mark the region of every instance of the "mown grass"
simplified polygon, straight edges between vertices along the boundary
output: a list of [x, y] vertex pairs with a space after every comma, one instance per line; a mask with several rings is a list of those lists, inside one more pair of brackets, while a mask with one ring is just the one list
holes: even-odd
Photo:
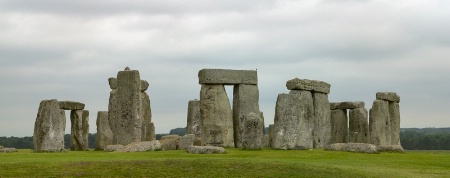
[[0, 153], [0, 177], [76, 177], [80, 176], [95, 177], [450, 177], [450, 152], [439, 151], [435, 152], [416, 152], [369, 154], [342, 152], [334, 152], [319, 150], [273, 150], [249, 151], [237, 149], [227, 149], [227, 154], [201, 155], [189, 154], [182, 150], [132, 153], [111, 153], [99, 151], [85, 151], [77, 152], [73, 151], [61, 153], [34, 153], [30, 150], [21, 150], [15, 153]]

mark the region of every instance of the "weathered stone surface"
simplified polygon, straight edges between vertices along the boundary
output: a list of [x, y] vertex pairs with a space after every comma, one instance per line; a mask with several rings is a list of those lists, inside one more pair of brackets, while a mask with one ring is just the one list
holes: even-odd
[[201, 124], [200, 105], [200, 101], [198, 100], [190, 100], [188, 103], [188, 108], [187, 123], [186, 134], [194, 134], [195, 136], [195, 140], [198, 142], [202, 141], [201, 140]]
[[104, 149], [104, 151], [108, 152], [112, 152], [121, 150], [126, 146], [118, 144], [116, 145], [107, 145]]
[[117, 89], [117, 78], [114, 78], [112, 77], [108, 79], [109, 85], [111, 89]]
[[358, 101], [350, 102], [352, 101], [348, 101], [344, 102], [331, 102], [330, 104], [330, 108], [331, 110], [338, 109], [348, 109], [363, 108], [365, 107], [365, 103], [362, 101]]
[[253, 112], [249, 112], [244, 118], [244, 127], [243, 134], [242, 147], [245, 149], [253, 150], [262, 148], [262, 141], [264, 125], [263, 124], [263, 120], [260, 116], [261, 114], [259, 113], [257, 114]]
[[262, 143], [261, 147], [264, 148], [270, 148], [269, 141], [269, 135], [268, 134], [264, 134], [262, 138]]
[[242, 147], [244, 127], [244, 120], [245, 116], [251, 112], [255, 113], [259, 113], [259, 94], [258, 85], [253, 85], [242, 84], [234, 86], [233, 99], [233, 121], [234, 137], [234, 141], [235, 147]]
[[288, 90], [305, 90], [323, 93], [327, 93], [326, 94], [330, 93], [330, 89], [331, 85], [325, 82], [316, 80], [300, 79], [297, 78], [287, 81], [286, 86]]
[[148, 89], [149, 85], [148, 81], [144, 80], [141, 80], [141, 92], [144, 92]]
[[383, 100], [395, 102], [399, 103], [400, 101], [400, 96], [398, 95], [394, 92], [377, 92], [376, 95], [376, 99], [379, 100]]
[[347, 110], [337, 109], [335, 110], [331, 110], [331, 139], [330, 143], [347, 143], [348, 141], [348, 129]]
[[291, 94], [279, 94], [277, 99], [276, 106], [275, 114], [274, 125], [273, 145], [275, 149], [309, 149], [313, 148], [313, 139], [312, 134], [313, 122], [309, 119], [313, 118], [314, 111], [313, 108], [313, 100], [312, 95], [310, 91], [291, 91]]
[[258, 82], [257, 75], [257, 71], [255, 70], [238, 70], [218, 69], [201, 69], [198, 74], [199, 80], [199, 84], [221, 84], [228, 85], [243, 84], [247, 84], [256, 85]]
[[89, 140], [88, 142], [89, 134], [89, 111], [87, 110], [83, 110], [82, 117], [82, 137], [84, 144], [83, 150], [88, 150], [89, 148]]
[[85, 104], [79, 102], [73, 101], [59, 101], [59, 107], [60, 109], [69, 110], [83, 110], [85, 106]]
[[225, 153], [225, 149], [221, 147], [209, 146], [189, 146], [187, 150], [188, 153], [195, 154], [214, 154], [219, 153], [217, 154]]
[[117, 130], [119, 126], [117, 125], [121, 124], [119, 122], [118, 112], [119, 106], [117, 92], [116, 86], [115, 88], [111, 90], [109, 99], [108, 110], [108, 120], [113, 137], [113, 141], [112, 144], [116, 144], [114, 143], [117, 142], [117, 136], [118, 135], [114, 134], [116, 129]]
[[389, 106], [389, 105], [388, 101], [382, 100], [375, 100], [371, 109], [370, 108], [369, 117], [369, 125], [370, 139], [370, 143], [376, 145], [390, 145], [390, 140], [391, 136], [390, 129]]
[[88, 150], [88, 138], [89, 124], [88, 126], [89, 118], [89, 113], [88, 111], [84, 112], [83, 110], [72, 110], [70, 115], [71, 125], [71, 150], [75, 151], [79, 151]]
[[400, 145], [378, 145], [377, 147], [378, 151], [383, 152], [404, 152], [404, 150], [402, 146]]
[[186, 149], [190, 146], [193, 146], [194, 144], [195, 139], [195, 135], [193, 134], [188, 134], [186, 135], [185, 135], [181, 138], [178, 149], [180, 150], [185, 149]]
[[165, 151], [170, 150], [177, 150], [178, 146], [177, 145], [177, 140], [173, 139], [163, 139], [159, 141], [161, 145], [161, 150]]
[[17, 152], [16, 148], [8, 148], [0, 147], [0, 152], [6, 153]]
[[393, 102], [389, 102], [390, 123], [391, 141], [390, 145], [401, 145], [400, 140], [400, 108], [399, 103]]
[[140, 116], [142, 124], [141, 127], [141, 137], [142, 141], [149, 141], [151, 140], [150, 135], [151, 137], [150, 128], [149, 128], [151, 121], [151, 113], [150, 100], [149, 96], [146, 92], [142, 92], [140, 93], [141, 101], [141, 116]]
[[229, 147], [234, 147], [233, 126], [233, 116], [229, 100], [223, 85], [202, 85], [200, 95], [201, 128], [202, 131], [201, 136], [202, 134], [201, 145], [207, 145]]
[[162, 147], [159, 141], [155, 140], [153, 141], [135, 142], [131, 143], [120, 149], [116, 151], [123, 152], [138, 152], [151, 151], [155, 151], [163, 149], [160, 147]]
[[312, 94], [313, 98], [313, 103], [314, 113], [313, 122], [314, 126], [313, 130], [314, 148], [323, 148], [330, 143], [331, 137], [331, 117], [330, 104], [328, 100], [328, 95], [323, 93], [314, 93]]
[[149, 125], [149, 133], [150, 141], [156, 140], [155, 127], [153, 122], [152, 121]]
[[96, 149], [98, 150], [102, 150], [107, 146], [112, 144], [113, 135], [109, 124], [108, 117], [108, 111], [99, 111], [97, 115], [97, 119], [96, 123], [97, 127], [96, 140]]
[[367, 153], [378, 153], [377, 147], [375, 145], [363, 143], [336, 143], [328, 145], [325, 148], [325, 150], [330, 151], [346, 151], [350, 152]]
[[65, 114], [64, 110], [60, 109], [58, 101], [55, 99], [51, 100], [44, 100], [40, 102], [40, 104], [35, 124], [33, 137], [34, 149], [37, 152], [59, 152], [64, 150], [64, 138], [66, 121]]
[[355, 108], [357, 109], [353, 109], [349, 110], [349, 129], [350, 135], [349, 142], [356, 143], [368, 143], [369, 141], [369, 134], [368, 117], [368, 113], [367, 109], [363, 108]]
[[268, 130], [268, 140], [269, 138], [268, 142], [268, 146], [269, 148], [273, 148], [274, 132], [275, 134], [274, 130], [275, 132], [274, 127], [275, 129], [274, 124], [270, 124]]
[[129, 143], [141, 141], [141, 131], [142, 124], [141, 115], [141, 101], [140, 97], [141, 89], [141, 82], [140, 78], [139, 71], [135, 70], [127, 70], [125, 71], [119, 71], [117, 77], [117, 103], [118, 101], [117, 110], [116, 123], [115, 128], [111, 126], [114, 136], [113, 144], [119, 144], [128, 145]]

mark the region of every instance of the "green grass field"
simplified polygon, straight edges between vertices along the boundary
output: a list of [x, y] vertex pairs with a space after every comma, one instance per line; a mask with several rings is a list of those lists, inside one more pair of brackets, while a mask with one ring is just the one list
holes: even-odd
[[246, 151], [238, 149], [228, 149], [226, 154], [203, 155], [189, 154], [182, 150], [174, 151], [165, 151], [130, 153], [111, 153], [99, 151], [83, 151], [77, 152], [73, 151], [61, 153], [34, 153], [30, 150], [20, 150], [14, 153], [0, 153], [0, 177], [75, 177], [79, 176], [98, 177], [232, 177], [450, 177], [450, 152], [442, 151], [424, 151], [400, 153], [392, 153], [370, 154], [343, 152], [335, 152], [319, 150], [274, 150]]

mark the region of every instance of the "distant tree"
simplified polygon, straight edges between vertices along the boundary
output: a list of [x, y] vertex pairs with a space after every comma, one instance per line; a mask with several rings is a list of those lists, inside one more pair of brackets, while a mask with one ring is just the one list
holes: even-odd
[[169, 134], [172, 135], [177, 135], [184, 136], [186, 132], [186, 128], [177, 128], [170, 130]]

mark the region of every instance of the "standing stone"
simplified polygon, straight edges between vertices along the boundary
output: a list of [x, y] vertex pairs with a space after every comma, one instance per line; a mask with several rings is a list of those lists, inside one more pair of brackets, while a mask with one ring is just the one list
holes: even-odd
[[76, 151], [88, 150], [87, 144], [85, 141], [85, 137], [83, 133], [83, 110], [72, 110], [70, 115], [71, 125], [71, 150]]
[[331, 117], [330, 104], [328, 99], [328, 95], [323, 93], [313, 93], [314, 115], [313, 121], [314, 125], [313, 135], [314, 141], [314, 148], [323, 148], [330, 143], [331, 137]]
[[256, 149], [261, 149], [262, 145], [263, 129], [264, 125], [263, 124], [263, 120], [260, 116], [262, 115], [259, 113], [257, 114], [253, 112], [251, 112], [245, 116], [244, 121], [244, 127], [243, 134], [242, 147], [245, 149], [255, 150]]
[[391, 129], [391, 145], [401, 145], [400, 140], [400, 112], [399, 103], [395, 102], [389, 102], [390, 119]]
[[277, 100], [275, 113], [273, 143], [274, 148], [279, 149], [309, 149], [313, 148], [312, 125], [309, 119], [312, 118], [314, 112], [313, 107], [313, 101], [311, 92], [307, 91], [291, 91], [291, 94], [279, 94]]
[[117, 97], [117, 79], [112, 77], [108, 79], [108, 80], [111, 90], [109, 99], [108, 110], [108, 120], [112, 134], [113, 137], [112, 144], [117, 144], [117, 135], [114, 134], [118, 128], [119, 123], [118, 120], [118, 113], [119, 105]]
[[269, 148], [273, 148], [273, 144], [274, 132], [274, 124], [270, 124], [268, 130], [268, 146]]
[[147, 81], [143, 80], [141, 80], [141, 92], [140, 94], [142, 107], [141, 105], [141, 119], [142, 124], [141, 129], [142, 129], [141, 133], [141, 137], [142, 141], [150, 141], [150, 135], [148, 132], [150, 131], [148, 127], [148, 126], [151, 121], [151, 113], [150, 100], [149, 95], [145, 92], [147, 89], [149, 85], [149, 84]]
[[153, 122], [152, 121], [149, 125], [149, 135], [150, 141], [152, 141], [156, 140], [155, 127]]
[[[389, 145], [390, 143], [390, 139], [388, 143], [387, 137], [391, 138], [390, 137], [390, 131], [389, 110], [389, 105], [388, 101], [380, 100], [375, 100], [371, 109], [370, 108], [369, 117], [369, 122], [370, 128], [369, 126], [370, 138], [370, 143], [376, 145]], [[389, 130], [385, 130], [388, 128], [389, 126]]]
[[97, 115], [97, 119], [96, 123], [97, 127], [96, 140], [96, 149], [98, 150], [102, 150], [107, 146], [112, 144], [113, 135], [109, 124], [108, 117], [108, 112], [106, 111], [99, 111]]
[[202, 137], [201, 142], [202, 145], [207, 145], [227, 147], [234, 147], [233, 128], [233, 121], [232, 112], [229, 100], [223, 85], [202, 85], [200, 95], [201, 128], [202, 132], [201, 133]]
[[369, 141], [369, 134], [368, 117], [368, 113], [367, 109], [363, 108], [355, 108], [357, 109], [353, 109], [349, 110], [349, 127], [350, 137], [349, 142], [356, 143], [368, 143]]
[[117, 98], [118, 106], [115, 130], [113, 129], [114, 138], [113, 143], [126, 145], [133, 142], [137, 142], [141, 141], [141, 129], [142, 125], [141, 114], [141, 100], [140, 96], [141, 90], [141, 82], [140, 78], [139, 71], [135, 70], [126, 70], [124, 71], [119, 71], [117, 77]]
[[83, 146], [83, 150], [88, 150], [89, 148], [89, 139], [88, 141], [89, 135], [89, 111], [87, 110], [83, 110], [82, 115], [82, 137], [84, 145]]
[[233, 101], [233, 116], [234, 142], [236, 147], [242, 147], [242, 143], [244, 128], [244, 120], [245, 116], [251, 112], [259, 113], [259, 94], [258, 85], [253, 85], [241, 84], [234, 86]]
[[40, 102], [40, 104], [35, 124], [33, 137], [34, 149], [37, 152], [59, 152], [64, 150], [64, 138], [66, 122], [65, 114], [64, 110], [60, 109], [58, 101], [55, 99], [50, 100], [44, 100]]
[[188, 108], [187, 123], [186, 134], [194, 134], [196, 142], [200, 142], [201, 138], [201, 122], [200, 117], [201, 119], [200, 110], [200, 101], [198, 100], [192, 100], [188, 102]]
[[331, 110], [331, 135], [332, 135], [331, 139], [330, 144], [335, 143], [348, 143], [348, 130], [347, 111], [344, 109], [334, 109], [336, 110]]

